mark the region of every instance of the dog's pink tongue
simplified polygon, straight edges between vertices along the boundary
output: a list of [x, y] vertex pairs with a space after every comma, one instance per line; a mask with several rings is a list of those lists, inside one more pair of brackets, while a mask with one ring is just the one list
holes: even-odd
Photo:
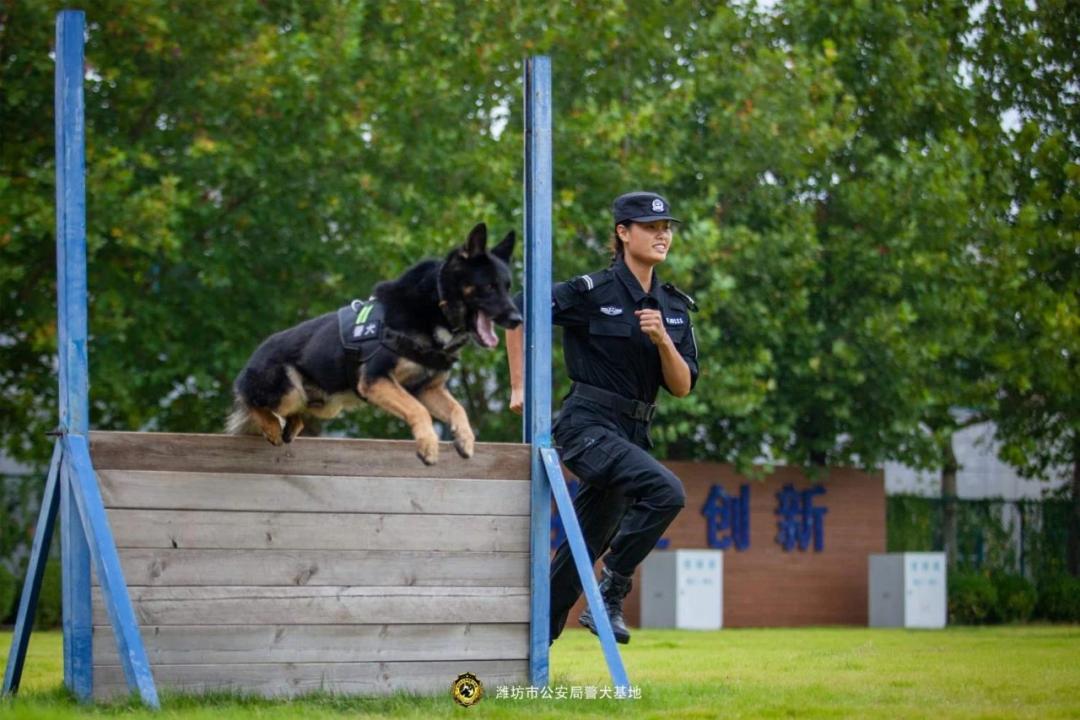
[[478, 334], [484, 346], [488, 348], [495, 348], [499, 343], [498, 337], [495, 333], [493, 323], [490, 317], [482, 311], [478, 311], [476, 323]]

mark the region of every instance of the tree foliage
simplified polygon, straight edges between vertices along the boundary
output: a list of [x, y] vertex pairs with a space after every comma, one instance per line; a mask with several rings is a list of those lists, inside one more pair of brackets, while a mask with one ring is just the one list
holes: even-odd
[[[905, 463], [938, 466], [963, 407], [1000, 421], [1011, 461], [1034, 470], [1077, 459], [1077, 296], [1076, 12], [1066, 3], [989, 2], [980, 14], [952, 1], [880, 3], [788, 0], [771, 8], [690, 0], [650, 3], [298, 2], [287, 0], [210, 5], [148, 0], [88, 4], [87, 115], [92, 425], [101, 428], [218, 431], [229, 404], [231, 381], [261, 337], [302, 318], [337, 307], [422, 257], [441, 255], [482, 219], [499, 233], [521, 225], [521, 66], [523, 55], [549, 53], [554, 66], [556, 279], [601, 267], [608, 262], [610, 200], [627, 189], [655, 188], [669, 195], [685, 221], [661, 274], [695, 296], [702, 377], [689, 399], [663, 402], [655, 434], [661, 451], [672, 457], [732, 460], [747, 468], [762, 458], [807, 465]], [[40, 458], [56, 413], [51, 22], [58, 2], [8, 3], [0, 19], [0, 298], [0, 432], [8, 452]], [[507, 411], [505, 356], [470, 348], [451, 381], [485, 440], [516, 440], [521, 422]], [[405, 436], [404, 425], [379, 413], [360, 412], [335, 422], [330, 429], [366, 436]], [[1016, 129], [1000, 121], [1012, 111], [1021, 119]]]

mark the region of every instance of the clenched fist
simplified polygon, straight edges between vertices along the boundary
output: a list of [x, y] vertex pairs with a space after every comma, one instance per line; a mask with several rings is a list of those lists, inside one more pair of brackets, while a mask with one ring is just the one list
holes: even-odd
[[644, 309], [635, 311], [635, 315], [639, 320], [641, 329], [652, 341], [656, 345], [662, 345], [668, 336], [663, 320], [662, 313], [658, 310]]

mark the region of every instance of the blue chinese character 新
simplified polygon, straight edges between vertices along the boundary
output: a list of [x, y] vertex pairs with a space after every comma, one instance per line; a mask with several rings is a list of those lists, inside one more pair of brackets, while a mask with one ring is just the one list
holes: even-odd
[[796, 491], [791, 484], [787, 484], [776, 494], [778, 505], [775, 514], [779, 515], [777, 541], [785, 551], [791, 551], [796, 544], [802, 550], [806, 550], [812, 538], [814, 551], [819, 552], [824, 549], [824, 515], [829, 511], [825, 508], [813, 506], [814, 496], [826, 494], [825, 488], [819, 484], [805, 491]]

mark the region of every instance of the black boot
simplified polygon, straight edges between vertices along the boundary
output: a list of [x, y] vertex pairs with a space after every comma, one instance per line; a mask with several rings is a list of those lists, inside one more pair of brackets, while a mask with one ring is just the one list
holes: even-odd
[[[632, 585], [632, 577], [624, 576], [609, 570], [606, 566], [602, 566], [602, 576], [599, 588], [612, 628], [616, 641], [622, 644], [628, 643], [630, 639], [630, 634], [623, 617], [622, 604]], [[579, 618], [580, 624], [586, 627], [594, 634], [598, 634], [590, 611], [588, 607]]]

